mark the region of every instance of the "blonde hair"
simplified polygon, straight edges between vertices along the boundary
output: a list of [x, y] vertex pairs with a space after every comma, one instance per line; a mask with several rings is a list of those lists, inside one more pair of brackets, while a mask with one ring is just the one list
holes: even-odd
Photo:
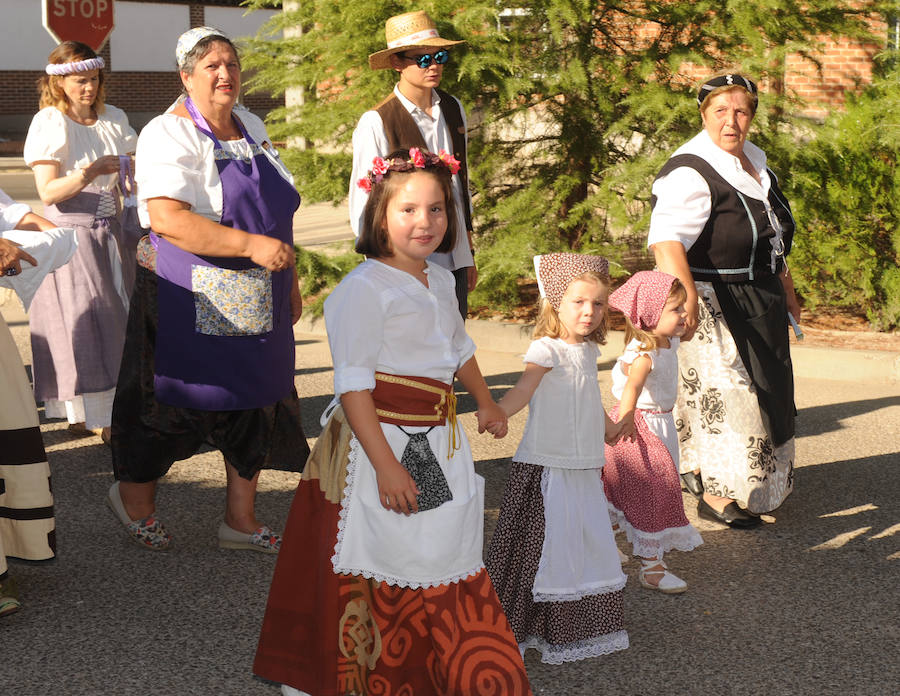
[[[624, 342], [626, 346], [634, 339], [639, 340], [639, 349], [642, 351], [654, 351], [660, 346], [660, 338], [651, 332], [656, 329], [654, 328], [647, 330], [636, 328], [626, 314], [625, 319], [626, 325]], [[680, 280], [676, 279], [672, 284], [666, 303], [675, 297], [681, 303], [685, 302], [687, 298], [687, 292]]]
[[[44, 74], [39, 79], [37, 84], [40, 95], [39, 107], [42, 109], [49, 106], [54, 106], [64, 114], [68, 112], [69, 102], [62, 85], [66, 76], [57, 76]], [[55, 64], [74, 62], [96, 58], [97, 54], [88, 45], [74, 41], [65, 41], [60, 44], [49, 54], [48, 63]], [[105, 97], [104, 72], [101, 68], [98, 74], [98, 87], [93, 107], [98, 114], [103, 113]]]
[[[560, 319], [557, 311], [546, 298], [540, 298], [538, 314], [532, 336], [534, 340], [542, 337], [559, 338], [566, 339], [567, 332]], [[602, 320], [596, 330], [584, 338], [602, 345], [606, 343], [606, 337], [609, 323], [607, 307], [604, 307]], [[571, 279], [570, 283], [579, 280], [596, 282], [609, 291], [610, 283], [608, 276], [602, 275], [594, 271], [587, 271]]]

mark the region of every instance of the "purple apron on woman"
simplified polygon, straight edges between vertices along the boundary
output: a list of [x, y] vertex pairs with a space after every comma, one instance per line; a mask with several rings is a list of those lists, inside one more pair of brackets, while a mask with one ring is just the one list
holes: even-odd
[[[160, 402], [179, 407], [216, 411], [252, 409], [270, 405], [287, 396], [292, 390], [295, 359], [290, 300], [293, 268], [274, 273], [244, 258], [200, 256], [185, 251], [151, 232], [151, 240], [157, 249], [159, 319], [155, 353], [155, 396]], [[255, 234], [263, 234], [292, 245], [292, 219], [301, 199], [292, 185], [282, 177], [236, 117], [237, 123], [253, 154], [250, 163], [230, 158], [190, 99], [184, 103], [196, 127], [214, 142], [214, 155], [222, 187], [223, 209], [220, 224]]]

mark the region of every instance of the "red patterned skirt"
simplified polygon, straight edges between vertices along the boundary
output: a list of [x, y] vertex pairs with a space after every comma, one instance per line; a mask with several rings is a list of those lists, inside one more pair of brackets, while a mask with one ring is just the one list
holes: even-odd
[[522, 696], [532, 694], [515, 639], [485, 570], [460, 582], [423, 589], [402, 588], [355, 575], [334, 574], [332, 563], [341, 504], [327, 501], [317, 479], [301, 481], [294, 498], [273, 579], [253, 669], [259, 677], [297, 688], [314, 696]]

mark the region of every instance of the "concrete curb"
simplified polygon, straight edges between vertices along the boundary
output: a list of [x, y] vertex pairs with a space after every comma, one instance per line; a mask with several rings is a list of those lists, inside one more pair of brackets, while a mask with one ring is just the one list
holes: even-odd
[[[792, 344], [791, 351], [795, 376], [805, 378], [887, 384], [900, 383], [900, 352], [856, 350], [822, 347], [810, 347]], [[530, 342], [532, 325], [469, 319], [466, 324], [467, 331], [478, 347], [492, 351], [524, 354]], [[604, 365], [611, 365], [622, 351], [624, 344], [624, 332], [612, 330], [603, 349]], [[324, 320], [304, 318], [295, 327], [295, 332], [322, 336], [326, 335]]]

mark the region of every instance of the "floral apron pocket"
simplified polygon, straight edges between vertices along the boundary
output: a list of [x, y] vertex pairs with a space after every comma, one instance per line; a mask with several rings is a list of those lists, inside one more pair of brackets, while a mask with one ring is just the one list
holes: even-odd
[[259, 335], [273, 331], [273, 315], [272, 275], [270, 271], [259, 267], [243, 270], [236, 270], [200, 265], [191, 265], [191, 278], [195, 309], [195, 329], [197, 333], [214, 336]]
[[407, 470], [414, 481], [419, 492], [417, 496], [417, 504], [419, 512], [436, 508], [453, 499], [448, 483], [434, 454], [431, 449], [427, 439], [427, 434], [434, 426], [427, 431], [413, 434], [406, 432], [400, 425], [397, 426], [409, 439], [401, 458], [400, 462]]

